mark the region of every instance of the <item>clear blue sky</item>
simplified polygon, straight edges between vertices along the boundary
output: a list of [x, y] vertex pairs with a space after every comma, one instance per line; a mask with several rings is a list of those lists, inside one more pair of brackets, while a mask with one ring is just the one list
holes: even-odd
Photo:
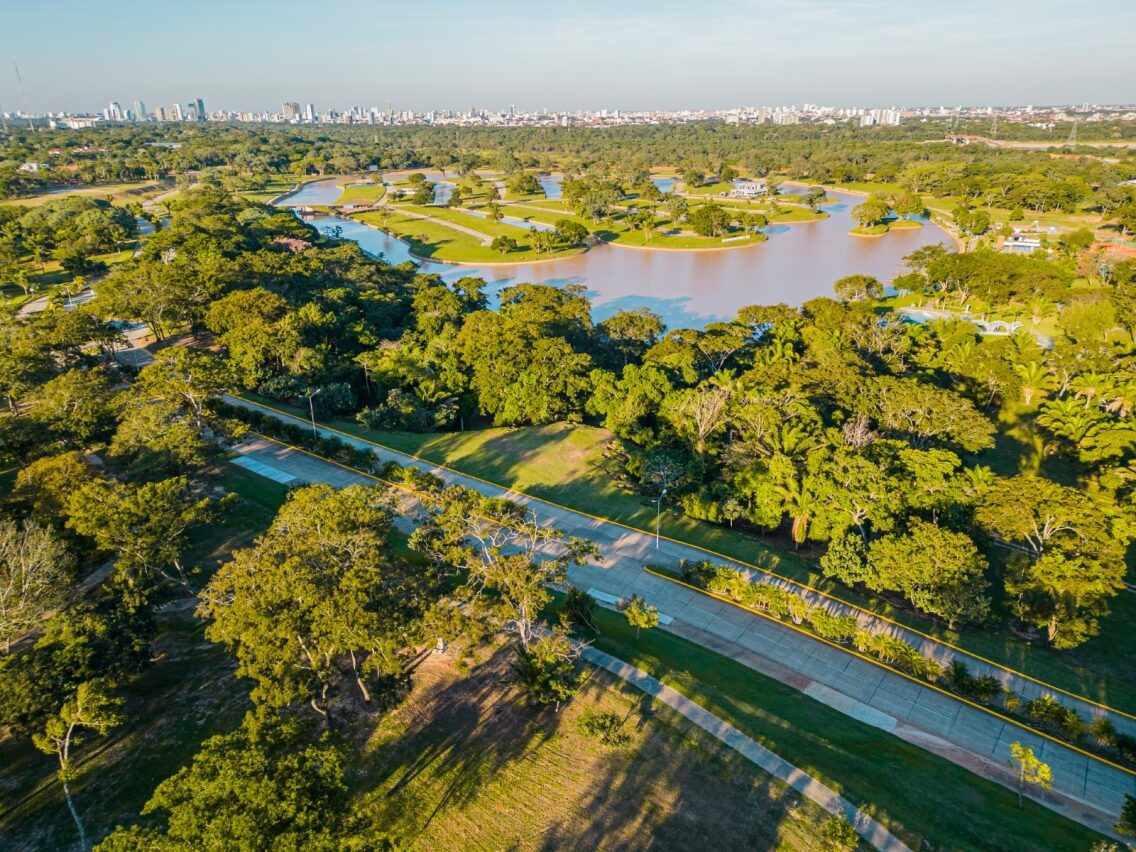
[[[382, 2], [298, 0], [0, 0], [3, 63], [0, 67], [0, 108], [96, 110], [113, 98], [126, 105], [140, 97], [151, 107], [204, 96], [208, 108], [277, 108], [283, 100], [312, 101], [319, 107], [393, 104], [398, 108], [518, 106], [524, 108], [666, 108], [812, 102], [831, 104], [1043, 103], [1136, 101], [1136, 0], [713, 0], [606, 0], [519, 0]], [[24, 85], [18, 85], [13, 62], [19, 66]]]

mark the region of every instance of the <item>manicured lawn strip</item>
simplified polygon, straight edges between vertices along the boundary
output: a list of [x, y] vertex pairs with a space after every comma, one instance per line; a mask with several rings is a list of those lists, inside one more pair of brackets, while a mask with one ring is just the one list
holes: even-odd
[[[392, 233], [408, 242], [414, 255], [434, 260], [470, 263], [511, 263], [565, 257], [579, 253], [581, 249], [570, 249], [538, 254], [529, 247], [528, 239], [531, 232], [527, 229], [491, 222], [476, 216], [443, 208], [425, 207], [419, 208], [408, 205], [392, 208], [388, 211], [362, 213], [354, 218]], [[519, 249], [505, 254], [492, 249], [470, 235], [443, 224], [450, 221], [491, 236], [501, 234], [517, 239]], [[443, 221], [435, 222], [399, 215], [398, 210], [406, 208]], [[438, 216], [436, 210], [449, 215]]]
[[652, 674], [858, 804], [918, 849], [920, 834], [936, 849], [1083, 850], [1096, 838], [1091, 831], [1028, 800], [1020, 809], [1013, 792], [880, 730], [851, 719], [785, 685], [693, 643], [660, 630], [643, 631], [637, 638], [621, 614], [598, 609], [594, 617], [600, 632], [594, 645]]
[[0, 204], [24, 206], [39, 206], [55, 200], [71, 196], [87, 196], [99, 199], [110, 199], [115, 202], [140, 201], [169, 189], [169, 186], [156, 181], [140, 181], [142, 182], [120, 183], [82, 187], [32, 196], [0, 200]]
[[[1101, 634], [1073, 651], [1060, 652], [1029, 644], [1011, 635], [1006, 629], [954, 631], [879, 598], [836, 584], [819, 574], [814, 556], [789, 549], [777, 540], [699, 521], [664, 508], [660, 529], [666, 536], [770, 569], [1052, 685], [1127, 712], [1136, 712], [1136, 669], [1128, 662], [1136, 656], [1136, 632], [1126, 627], [1136, 622], [1136, 595], [1124, 592], [1110, 602], [1111, 614], [1101, 621]], [[481, 429], [457, 433], [372, 432], [351, 421], [323, 421], [340, 430], [537, 497], [646, 531], [654, 530], [655, 512], [653, 501], [620, 490], [600, 465], [603, 447], [612, 437], [605, 429], [560, 423], [542, 427]], [[248, 397], [306, 418], [308, 412], [246, 393]]]
[[237, 195], [248, 200], [261, 203], [267, 203], [278, 196], [292, 190], [299, 181], [295, 175], [269, 175], [263, 187], [254, 190], [244, 191], [237, 191]]
[[502, 212], [506, 215], [522, 219], [526, 219], [551, 225], [556, 225], [559, 221], [568, 220], [578, 222], [592, 230], [599, 226], [566, 210], [559, 211], [539, 208], [535, 205], [519, 205], [509, 204], [502, 207]]
[[765, 236], [759, 233], [749, 234], [729, 234], [725, 237], [710, 237], [693, 234], [684, 234], [670, 235], [659, 232], [652, 234], [650, 240], [646, 240], [643, 232], [637, 229], [623, 232], [613, 241], [618, 244], [651, 248], [692, 249], [725, 249], [746, 246], [765, 241]]
[[346, 185], [336, 202], [337, 205], [352, 204], [373, 204], [386, 194], [386, 187], [381, 183], [358, 183]]
[[732, 189], [732, 183], [723, 181], [695, 187], [683, 187], [683, 191], [689, 194], [698, 195], [719, 195], [723, 193], [728, 192]]
[[531, 235], [528, 229], [494, 221], [488, 218], [458, 209], [437, 206], [421, 206], [406, 204], [395, 209], [407, 210], [418, 214], [453, 223], [485, 233], [488, 237], [507, 236], [523, 242]]

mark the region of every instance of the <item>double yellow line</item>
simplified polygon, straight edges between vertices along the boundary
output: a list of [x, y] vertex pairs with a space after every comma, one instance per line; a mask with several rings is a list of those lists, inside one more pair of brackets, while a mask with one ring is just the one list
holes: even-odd
[[[737, 557], [724, 554], [707, 547], [661, 534], [660, 538], [677, 545], [694, 549], [723, 560], [748, 567], [801, 589], [811, 592], [929, 641], [1034, 683], [1043, 688], [1111, 713], [1136, 721], [1136, 715], [1053, 685], [1028, 674], [905, 624], [841, 598], [831, 593]], [[530, 494], [522, 489], [487, 480], [474, 474], [458, 470], [415, 453], [411, 453], [326, 425], [319, 425], [321, 429], [435, 466], [450, 473], [472, 479], [495, 488], [502, 488], [601, 523], [610, 523], [636, 533], [654, 536], [655, 532], [642, 529], [617, 520], [595, 515], [583, 510], [564, 505], [544, 497]], [[243, 402], [299, 420], [304, 418], [272, 405], [239, 397]]]

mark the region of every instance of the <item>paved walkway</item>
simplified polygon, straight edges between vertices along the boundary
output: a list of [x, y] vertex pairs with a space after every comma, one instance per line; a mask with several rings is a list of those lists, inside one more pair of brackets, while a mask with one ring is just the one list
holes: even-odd
[[397, 214], [408, 218], [427, 221], [463, 233], [476, 239], [483, 245], [489, 245], [492, 241], [492, 237], [476, 229], [446, 220], [408, 210], [402, 207], [386, 204], [387, 196], [371, 207], [371, 209], [385, 208]]
[[[1136, 716], [1108, 710], [1078, 696], [1056, 691], [1044, 684], [944, 645], [933, 639], [876, 616], [868, 611], [839, 602], [821, 593], [810, 591], [798, 584], [702, 550], [696, 546], [663, 541], [660, 552], [652, 550], [649, 555], [640, 548], [642, 561], [663, 564], [677, 561], [674, 557], [696, 560], [706, 559], [742, 570], [753, 579], [791, 589], [816, 606], [823, 606], [832, 613], [854, 616], [862, 627], [899, 638], [918, 648], [924, 655], [946, 665], [957, 659], [965, 663], [973, 676], [991, 675], [1026, 701], [1045, 695], [1052, 695], [1055, 699], [1077, 711], [1086, 721], [1106, 716], [1117, 731], [1136, 738]], [[382, 458], [429, 469], [443, 477], [454, 476], [465, 484], [482, 492], [497, 495], [508, 493], [510, 498], [557, 519], [557, 525], [573, 533], [595, 539], [596, 521], [578, 513], [454, 472], [448, 473], [435, 465], [333, 430], [326, 431], [361, 447], [371, 449]], [[654, 536], [629, 530], [616, 524], [608, 524], [608, 540], [619, 540], [621, 544], [646, 540], [653, 546]], [[273, 414], [286, 420], [298, 420], [268, 408], [241, 400], [230, 399], [235, 402]], [[570, 520], [571, 528], [564, 527], [561, 521]]]
[[[643, 563], [676, 564], [678, 560], [705, 557], [696, 548], [664, 540], [656, 551], [654, 537], [572, 512], [374, 445], [360, 439], [349, 439], [357, 446], [372, 449], [379, 458], [426, 469], [448, 482], [460, 484], [491, 496], [506, 496], [532, 510], [540, 522], [553, 524], [565, 532], [595, 541], [604, 557], [602, 564], [574, 568], [568, 576], [573, 585], [621, 599], [637, 593], [673, 620], [666, 629], [780, 680], [835, 709], [931, 751], [1009, 787], [1016, 786], [1009, 768], [1009, 744], [1018, 741], [1030, 746], [1054, 771], [1054, 792], [1044, 798], [1045, 804], [1095, 829], [1108, 832], [1127, 794], [1136, 795], [1136, 777], [969, 705], [788, 628], [642, 571]], [[325, 481], [339, 485], [368, 479], [277, 444], [253, 442], [238, 451], [304, 481]], [[281, 418], [303, 424], [303, 420], [280, 414]], [[340, 432], [321, 430], [347, 440]], [[254, 409], [256, 404], [233, 400]]]
[[758, 743], [725, 721], [643, 671], [621, 660], [592, 647], [586, 647], [582, 653], [585, 660], [616, 675], [638, 689], [662, 702], [770, 774], [793, 788], [832, 814], [846, 817], [859, 834], [875, 848], [889, 852], [910, 852], [909, 847], [888, 831], [885, 827], [819, 781]]

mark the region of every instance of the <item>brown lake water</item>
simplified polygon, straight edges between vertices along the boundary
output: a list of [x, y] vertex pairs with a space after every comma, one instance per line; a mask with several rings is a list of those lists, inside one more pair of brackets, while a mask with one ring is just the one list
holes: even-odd
[[[598, 322], [620, 310], [646, 306], [660, 315], [668, 327], [701, 327], [711, 322], [732, 318], [740, 307], [753, 304], [799, 304], [820, 296], [833, 296], [832, 283], [843, 276], [863, 273], [887, 282], [903, 272], [903, 257], [922, 246], [933, 244], [953, 245], [950, 235], [929, 221], [918, 229], [900, 229], [877, 238], [855, 238], [847, 232], [854, 226], [849, 212], [861, 199], [849, 194], [832, 192], [835, 202], [824, 206], [830, 217], [816, 222], [768, 227], [768, 242], [740, 248], [712, 251], [643, 250], [604, 244], [568, 259], [505, 266], [452, 264], [415, 260], [404, 242], [373, 227], [342, 217], [319, 217], [312, 222], [320, 231], [356, 241], [365, 251], [394, 264], [414, 259], [423, 272], [438, 274], [448, 281], [472, 275], [486, 279], [490, 296], [511, 284], [535, 281], [554, 285], [583, 284], [592, 302], [594, 319]], [[287, 206], [333, 204], [340, 191], [331, 180], [312, 183], [280, 202]]]

